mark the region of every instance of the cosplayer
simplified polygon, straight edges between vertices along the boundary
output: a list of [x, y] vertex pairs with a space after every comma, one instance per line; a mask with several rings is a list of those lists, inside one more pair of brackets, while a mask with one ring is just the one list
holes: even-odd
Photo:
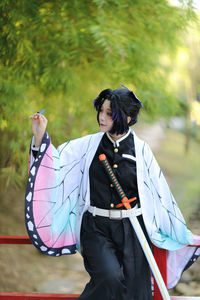
[[[198, 247], [185, 247], [189, 244], [196, 245], [199, 241], [199, 237], [192, 234], [187, 228], [182, 215], [171, 193], [163, 175], [147, 143], [139, 139], [130, 127], [136, 123], [142, 104], [133, 92], [125, 88], [115, 90], [107, 89], [101, 92], [94, 102], [94, 106], [97, 111], [97, 119], [101, 132], [63, 143], [57, 150], [51, 143], [50, 137], [46, 131], [47, 120], [43, 115], [38, 113], [31, 116], [34, 136], [31, 143], [30, 160], [30, 170], [25, 200], [25, 215], [27, 229], [32, 243], [43, 253], [50, 256], [59, 256], [65, 254], [73, 254], [78, 250], [82, 254], [85, 267], [91, 278], [79, 298], [81, 300], [148, 300], [152, 299], [150, 268], [139, 242], [130, 220], [131, 214], [136, 216], [148, 242], [168, 250], [168, 289], [176, 285], [182, 273], [200, 255]], [[121, 203], [119, 195], [98, 158], [103, 152], [106, 156], [115, 175], [123, 189], [128, 199], [136, 198], [130, 202], [131, 209], [127, 210]]]

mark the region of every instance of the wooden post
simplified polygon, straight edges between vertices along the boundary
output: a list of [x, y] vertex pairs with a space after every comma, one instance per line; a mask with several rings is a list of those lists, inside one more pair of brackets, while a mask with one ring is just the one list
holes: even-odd
[[[159, 269], [163, 278], [164, 282], [167, 288], [167, 250], [159, 248], [158, 248], [154, 246], [153, 251], [154, 256], [157, 263]], [[163, 300], [162, 296], [155, 280], [154, 281], [154, 295], [153, 300]]]

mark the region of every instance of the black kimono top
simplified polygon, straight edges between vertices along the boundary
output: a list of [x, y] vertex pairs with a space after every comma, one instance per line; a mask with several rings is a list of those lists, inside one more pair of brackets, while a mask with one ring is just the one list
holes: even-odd
[[[126, 135], [116, 141], [113, 140], [108, 133], [104, 134], [92, 162], [89, 170], [90, 184], [90, 197], [91, 205], [99, 208], [106, 209], [111, 209], [116, 207], [114, 206], [122, 202], [121, 201], [119, 196], [103, 166], [102, 162], [99, 161], [99, 155], [104, 153], [106, 155], [109, 162], [120, 184], [128, 199], [130, 198], [137, 197], [136, 201], [130, 203], [133, 208], [137, 202], [139, 204], [139, 200], [137, 184], [135, 152], [134, 140], [130, 130], [130, 128]], [[125, 207], [121, 207], [118, 209], [125, 209]]]

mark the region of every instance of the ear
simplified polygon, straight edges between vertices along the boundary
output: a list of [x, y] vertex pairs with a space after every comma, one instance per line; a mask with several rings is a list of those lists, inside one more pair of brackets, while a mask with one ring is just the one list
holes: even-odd
[[131, 117], [129, 116], [127, 116], [127, 124], [129, 124], [131, 120]]

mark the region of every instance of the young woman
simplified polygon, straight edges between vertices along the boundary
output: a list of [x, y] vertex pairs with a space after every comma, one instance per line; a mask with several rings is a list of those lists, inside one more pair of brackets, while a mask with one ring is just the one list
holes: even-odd
[[[183, 270], [191, 264], [198, 256], [198, 248], [189, 248], [185, 245], [197, 243], [198, 238], [189, 231], [159, 167], [148, 145], [137, 137], [130, 126], [135, 124], [142, 104], [132, 91], [125, 88], [114, 90], [106, 89], [94, 100], [100, 132], [67, 142], [55, 149], [46, 130], [47, 120], [43, 115], [37, 113], [31, 116], [34, 136], [31, 143], [30, 172], [26, 195], [26, 222], [29, 235], [34, 245], [44, 254], [54, 256], [59, 256], [63, 254], [74, 254], [77, 248], [83, 256], [85, 267], [91, 278], [79, 299], [84, 300], [135, 300], [147, 300], [152, 299], [150, 270], [146, 259], [130, 221], [132, 214], [136, 215], [146, 237], [149, 242], [168, 250], [168, 288], [173, 287], [178, 281]], [[98, 158], [103, 152], [106, 156], [128, 199], [136, 197], [134, 201], [130, 202], [132, 208], [125, 212], [125, 206], [117, 207], [121, 200]]]

